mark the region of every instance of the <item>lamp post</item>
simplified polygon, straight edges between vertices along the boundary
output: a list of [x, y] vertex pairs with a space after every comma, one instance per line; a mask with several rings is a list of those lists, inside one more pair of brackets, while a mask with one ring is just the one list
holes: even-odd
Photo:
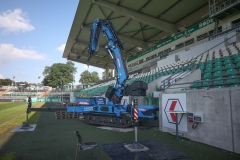
[[13, 74], [12, 86], [13, 87], [15, 76]]
[[61, 106], [63, 102], [63, 87], [62, 83], [63, 84], [61, 79], [61, 97], [60, 95], [61, 99]]
[[61, 71], [61, 107], [63, 104], [63, 81], [62, 76], [63, 78], [63, 73]]
[[[37, 83], [37, 91], [38, 93], [38, 89], [39, 83]], [[42, 78], [40, 77], [42, 76], [38, 75], [38, 79]]]
[[73, 93], [73, 89], [74, 79], [74, 75], [72, 74], [73, 79], [72, 84], [72, 91]]

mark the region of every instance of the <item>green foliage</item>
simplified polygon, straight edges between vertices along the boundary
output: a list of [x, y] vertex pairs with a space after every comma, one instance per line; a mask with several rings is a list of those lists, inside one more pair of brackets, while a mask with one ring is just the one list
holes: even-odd
[[97, 72], [95, 71], [91, 72], [91, 74], [88, 70], [84, 70], [86, 71], [82, 72], [80, 76], [81, 76], [80, 80], [78, 81], [81, 82], [83, 84], [90, 84], [99, 82], [100, 79]]
[[100, 79], [98, 73], [99, 72], [93, 71], [91, 74], [93, 83], [96, 83], [100, 81]]
[[14, 85], [19, 86], [19, 84], [25, 84], [24, 87], [28, 87], [29, 86], [28, 82], [24, 81], [25, 82], [19, 81], [21, 82], [16, 82], [8, 78], [6, 79], [0, 79], [0, 85], [5, 86], [9, 86], [13, 85], [16, 86]]
[[[108, 70], [107, 74], [108, 72], [108, 77], [112, 77], [113, 75], [113, 71], [112, 70]], [[106, 76], [103, 76], [102, 79], [106, 79]]]
[[44, 77], [45, 76], [42, 82], [42, 83], [44, 86], [48, 86], [55, 87], [69, 84], [74, 82], [74, 75], [76, 72], [76, 68], [74, 67], [74, 63], [70, 61], [69, 60], [66, 64], [60, 63], [54, 63], [51, 67], [47, 66], [45, 68], [43, 72]]
[[12, 81], [14, 85], [14, 81], [10, 80], [12, 79], [6, 78], [8, 79], [0, 79], [0, 85], [4, 86], [8, 86], [12, 85]]

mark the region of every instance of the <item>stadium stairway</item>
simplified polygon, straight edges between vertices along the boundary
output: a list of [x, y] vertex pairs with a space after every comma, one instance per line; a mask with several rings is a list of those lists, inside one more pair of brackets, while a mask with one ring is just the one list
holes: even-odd
[[0, 96], [2, 96], [7, 93], [12, 89], [9, 88], [5, 90], [0, 93]]
[[46, 95], [52, 91], [52, 89], [49, 89], [47, 90], [38, 96], [37, 98], [40, 98]]

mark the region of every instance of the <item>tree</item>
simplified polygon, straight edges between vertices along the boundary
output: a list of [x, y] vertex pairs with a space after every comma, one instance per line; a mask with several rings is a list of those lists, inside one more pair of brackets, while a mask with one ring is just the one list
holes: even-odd
[[91, 73], [92, 79], [92, 83], [98, 83], [100, 80], [98, 73], [99, 72], [94, 71]]
[[15, 83], [15, 82], [8, 78], [6, 79], [0, 79], [0, 85], [5, 86], [10, 86]]
[[74, 67], [74, 63], [70, 61], [69, 60], [66, 64], [60, 63], [54, 63], [51, 67], [47, 66], [45, 68], [43, 72], [44, 77], [45, 76], [42, 82], [42, 83], [44, 86], [48, 86], [55, 87], [65, 85], [74, 82], [74, 75], [76, 72], [76, 68]]
[[81, 77], [79, 81], [80, 83], [84, 84], [88, 84], [95, 83], [99, 82], [100, 79], [97, 72], [95, 71], [94, 70], [91, 74], [88, 70], [85, 70], [85, 71], [81, 73], [80, 77]]
[[[108, 73], [108, 77], [112, 77], [113, 75], [113, 71], [112, 70], [108, 70], [107, 73]], [[106, 78], [105, 74], [103, 77], [102, 75], [102, 79], [106, 79]]]

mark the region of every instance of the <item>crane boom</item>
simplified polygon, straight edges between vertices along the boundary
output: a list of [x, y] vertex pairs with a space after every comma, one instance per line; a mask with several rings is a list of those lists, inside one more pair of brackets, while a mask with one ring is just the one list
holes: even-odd
[[[87, 98], [81, 97], [77, 97], [76, 104], [69, 104], [67, 108], [67, 112], [76, 112], [83, 113], [85, 121], [90, 124], [101, 125], [116, 127], [128, 127], [132, 125], [133, 119], [133, 106], [130, 104], [121, 104], [121, 100], [123, 96], [139, 96], [146, 95], [147, 84], [144, 84], [140, 82], [133, 82], [130, 86], [125, 86], [125, 83], [128, 78], [128, 74], [122, 54], [123, 47], [121, 43], [111, 22], [107, 20], [96, 19], [92, 26], [90, 38], [90, 42], [88, 50], [89, 56], [88, 61], [90, 61], [92, 56], [97, 52], [98, 48], [99, 38], [101, 30], [103, 34], [107, 39], [107, 44], [105, 47], [107, 52], [111, 57], [115, 66], [117, 73], [116, 77], [116, 82], [114, 86], [109, 86], [105, 94], [105, 97], [91, 97]], [[156, 111], [159, 109], [154, 106], [150, 106], [140, 105], [137, 107], [139, 108], [138, 113], [140, 121], [146, 121], [155, 120], [157, 117]], [[108, 101], [106, 105], [106, 98], [108, 98]]]
[[93, 23], [91, 31], [90, 42], [88, 51], [89, 57], [88, 61], [90, 61], [91, 57], [94, 55], [97, 50], [99, 37], [100, 35], [100, 31], [102, 31], [104, 36], [106, 37], [108, 41], [107, 46], [105, 46], [105, 47], [107, 51], [110, 55], [116, 68], [117, 74], [116, 79], [116, 83], [113, 87], [109, 87], [107, 91], [105, 96], [109, 99], [109, 103], [113, 105], [114, 104], [120, 104], [123, 94], [124, 88], [125, 90], [124, 84], [128, 78], [128, 75], [125, 63], [122, 54], [123, 47], [120, 41], [112, 24], [109, 20], [105, 20], [97, 19]]

